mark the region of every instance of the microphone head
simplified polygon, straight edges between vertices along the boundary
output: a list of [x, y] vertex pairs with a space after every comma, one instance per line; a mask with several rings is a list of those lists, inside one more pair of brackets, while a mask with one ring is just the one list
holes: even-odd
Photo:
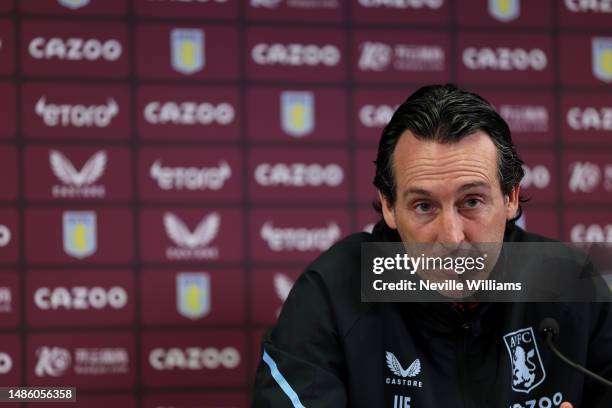
[[550, 334], [553, 339], [559, 335], [560, 331], [559, 323], [554, 318], [548, 317], [542, 320], [539, 326], [539, 332], [540, 336], [544, 339]]

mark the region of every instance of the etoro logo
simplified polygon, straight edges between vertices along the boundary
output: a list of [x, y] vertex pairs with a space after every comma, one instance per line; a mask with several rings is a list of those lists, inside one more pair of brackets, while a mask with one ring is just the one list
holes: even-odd
[[101, 287], [94, 287], [76, 286], [69, 288], [59, 286], [54, 288], [46, 287], [37, 288], [34, 294], [34, 302], [37, 307], [42, 310], [55, 310], [59, 309], [74, 310], [99, 310], [109, 308], [117, 310], [122, 309], [126, 306], [128, 299], [128, 295], [124, 288], [117, 286], [112, 287], [107, 290]]
[[44, 95], [40, 97], [35, 106], [35, 113], [42, 119], [46, 126], [51, 127], [66, 127], [71, 126], [79, 128], [84, 127], [93, 128], [91, 127], [103, 128], [108, 127], [113, 119], [119, 112], [119, 106], [113, 98], [109, 98], [106, 104], [98, 105], [66, 104], [59, 104], [47, 103], [47, 99]]
[[185, 75], [190, 75], [202, 70], [205, 66], [205, 34], [203, 30], [197, 29], [173, 29], [171, 32], [171, 49], [172, 67], [177, 71]]
[[38, 360], [35, 369], [35, 375], [38, 377], [47, 377], [45, 376], [58, 377], [64, 375], [67, 370], [69, 369], [72, 363], [72, 358], [70, 352], [66, 349], [59, 347], [50, 347], [44, 346], [37, 349], [36, 353]]
[[4, 352], [0, 352], [0, 375], [6, 374], [10, 372], [13, 366], [13, 362], [12, 359], [8, 353]]
[[100, 185], [93, 185], [103, 174], [107, 165], [107, 153], [103, 150], [96, 152], [84, 165], [80, 171], [77, 171], [72, 163], [67, 157], [57, 150], [51, 150], [49, 153], [49, 159], [52, 170], [56, 177], [65, 184], [52, 186], [52, 195], [57, 198], [71, 198], [75, 197], [94, 198], [103, 198], [106, 192], [104, 186]]
[[232, 123], [235, 117], [235, 109], [230, 103], [224, 102], [218, 103], [187, 101], [181, 102], [167, 101], [169, 102], [151, 101], [145, 107], [143, 113], [145, 120], [149, 123], [155, 125], [163, 125], [167, 124], [182, 125], [228, 125]]
[[240, 364], [241, 356], [237, 349], [233, 347], [226, 347], [220, 350], [214, 347], [202, 348], [198, 347], [176, 348], [160, 348], [151, 349], [148, 360], [152, 368], [158, 371], [183, 370], [214, 370], [219, 368], [234, 369]]
[[422, 388], [422, 382], [420, 381], [408, 379], [406, 378], [413, 378], [419, 375], [422, 371], [420, 358], [415, 359], [405, 370], [402, 366], [398, 359], [392, 352], [386, 351], [385, 356], [386, 366], [395, 376], [401, 378], [387, 377], [385, 381], [386, 384], [395, 385], [401, 385], [409, 387]]
[[232, 170], [229, 164], [224, 160], [219, 160], [217, 167], [175, 167], [163, 166], [161, 159], [157, 159], [151, 166], [149, 172], [150, 177], [157, 181], [158, 187], [163, 190], [217, 190], [221, 189], [232, 174]]
[[218, 235], [221, 222], [221, 216], [216, 212], [211, 213], [202, 219], [192, 233], [182, 220], [174, 214], [170, 212], [165, 212], [163, 219], [164, 226], [168, 237], [177, 246], [167, 248], [166, 253], [167, 258], [173, 260], [198, 259], [216, 259], [219, 255], [219, 251], [217, 247], [208, 246]]
[[257, 65], [307, 66], [311, 67], [320, 66], [330, 67], [338, 65], [341, 59], [341, 54], [339, 49], [335, 46], [330, 44], [325, 45], [290, 43], [292, 44], [268, 43], [258, 43], [251, 49], [251, 57]]
[[329, 222], [327, 227], [317, 228], [284, 228], [274, 227], [273, 221], [266, 221], [262, 226], [260, 230], [260, 235], [267, 243], [269, 248], [274, 252], [287, 251], [297, 251], [301, 252], [318, 250], [321, 251], [328, 249], [332, 244], [340, 238], [341, 229], [335, 222]]
[[111, 62], [118, 60], [121, 57], [123, 50], [121, 43], [116, 39], [110, 39], [103, 41], [94, 38], [88, 39], [73, 37], [65, 39], [57, 37], [53, 37], [48, 39], [44, 37], [35, 37], [30, 42], [28, 46], [28, 50], [31, 57], [35, 59], [45, 59], [49, 60], [54, 59], [70, 61], [94, 61], [102, 59]]

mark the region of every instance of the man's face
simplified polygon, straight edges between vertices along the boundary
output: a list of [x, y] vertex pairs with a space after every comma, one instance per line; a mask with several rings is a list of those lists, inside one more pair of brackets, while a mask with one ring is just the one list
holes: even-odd
[[488, 134], [478, 131], [455, 143], [444, 144], [416, 139], [409, 130], [400, 137], [395, 149], [393, 159], [396, 187], [396, 200], [393, 206], [381, 195], [384, 219], [392, 229], [397, 229], [404, 243], [441, 243], [454, 244], [483, 242], [494, 243], [503, 241], [506, 220], [514, 217], [518, 207], [518, 188], [514, 189], [509, 196], [503, 194], [500, 185], [496, 149]]

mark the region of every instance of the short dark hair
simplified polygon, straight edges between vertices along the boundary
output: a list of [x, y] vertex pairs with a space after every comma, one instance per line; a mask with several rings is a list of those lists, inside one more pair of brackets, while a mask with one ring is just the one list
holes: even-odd
[[[396, 201], [396, 186], [393, 168], [393, 154], [398, 141], [402, 134], [408, 129], [417, 139], [434, 141], [440, 143], [454, 143], [478, 131], [483, 131], [489, 135], [497, 150], [499, 179], [502, 192], [507, 195], [519, 184], [524, 176], [523, 162], [518, 155], [511, 138], [511, 132], [506, 122], [486, 100], [477, 94], [465, 91], [451, 84], [423, 86], [403, 102], [394, 113], [390, 121], [383, 130], [375, 163], [376, 173], [373, 183], [392, 205]], [[517, 214], [509, 223], [514, 223], [522, 214], [520, 203], [527, 201], [521, 197]], [[378, 212], [382, 212], [381, 203], [375, 200], [374, 207]]]

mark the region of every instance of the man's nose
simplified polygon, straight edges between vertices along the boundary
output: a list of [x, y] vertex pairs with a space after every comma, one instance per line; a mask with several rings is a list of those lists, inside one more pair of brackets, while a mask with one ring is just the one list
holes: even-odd
[[443, 211], [440, 215], [438, 230], [438, 242], [450, 244], [461, 244], [465, 239], [463, 228], [463, 223], [459, 214], [453, 209], [448, 209]]

